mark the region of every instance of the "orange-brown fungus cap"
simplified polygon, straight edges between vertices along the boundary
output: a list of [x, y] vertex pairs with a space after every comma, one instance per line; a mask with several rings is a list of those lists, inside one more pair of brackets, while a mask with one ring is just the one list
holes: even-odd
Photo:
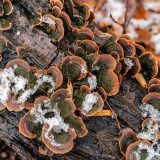
[[142, 54], [139, 58], [141, 64], [142, 72], [146, 72], [147, 75], [153, 78], [154, 77], [158, 74], [158, 66], [157, 61], [152, 54], [153, 53], [147, 52], [149, 53]]
[[148, 86], [149, 87], [152, 85], [156, 84], [160, 84], [160, 80], [156, 78], [153, 78], [149, 81]]
[[61, 65], [61, 68], [64, 79], [75, 80], [80, 80], [85, 77], [86, 77], [88, 71], [87, 70], [87, 66], [85, 60], [84, 61], [81, 57], [75, 56], [68, 56], [64, 58]]
[[160, 93], [160, 84], [153, 84], [148, 88], [148, 92], [151, 93], [152, 92], [156, 92]]
[[25, 61], [21, 59], [14, 59], [16, 60], [12, 60], [7, 63], [6, 68], [9, 68], [14, 66], [15, 65], [22, 66], [24, 68], [29, 72], [30, 70], [30, 65]]
[[5, 9], [4, 10], [5, 15], [10, 15], [11, 14], [13, 10], [13, 6], [10, 0], [3, 0], [4, 5], [3, 3]]
[[119, 45], [120, 44], [124, 51], [124, 57], [129, 56], [134, 56], [136, 51], [135, 47], [134, 46], [131, 42], [126, 39], [122, 38], [119, 38], [118, 41]]
[[21, 119], [19, 123], [19, 132], [23, 135], [28, 138], [31, 138], [32, 139], [36, 137], [36, 134], [33, 133], [28, 130], [26, 124], [29, 118], [30, 118], [30, 114], [28, 111]]
[[156, 109], [160, 109], [160, 93], [152, 92], [154, 93], [150, 93], [145, 96], [142, 101], [142, 102], [146, 104], [150, 104], [154, 106]]
[[139, 140], [141, 141], [138, 141], [129, 145], [126, 152], [126, 160], [134, 160], [136, 159], [132, 158], [133, 156], [132, 155], [135, 150], [137, 150], [138, 145], [142, 144], [143, 145], [147, 145], [148, 147], [152, 145], [151, 144], [149, 141], [143, 140]]
[[128, 128], [126, 128], [122, 130], [122, 134], [119, 140], [119, 146], [122, 154], [125, 155], [126, 155], [126, 151], [129, 145], [139, 140], [138, 139], [136, 136], [136, 132], [135, 134], [132, 129]]

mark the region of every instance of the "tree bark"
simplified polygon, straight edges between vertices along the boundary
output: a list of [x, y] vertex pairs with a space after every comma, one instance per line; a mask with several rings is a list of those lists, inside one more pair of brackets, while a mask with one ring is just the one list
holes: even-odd
[[[18, 128], [18, 123], [21, 117], [24, 115], [25, 111], [17, 113], [4, 110], [0, 112], [0, 140], [3, 140], [7, 146], [8, 146], [17, 154], [24, 160], [38, 160], [42, 159], [59, 160], [100, 160], [120, 160], [122, 156], [119, 149], [118, 143], [118, 139], [120, 131], [115, 122], [115, 119], [110, 117], [95, 117], [89, 118], [84, 120], [89, 130], [87, 137], [76, 139], [74, 149], [70, 153], [63, 155], [55, 155], [51, 158], [47, 158], [42, 156], [38, 153], [38, 148], [39, 144], [38, 140], [31, 140], [26, 138], [19, 133]], [[9, 17], [13, 24], [12, 29], [6, 32], [1, 33], [10, 41], [9, 48], [3, 56], [1, 67], [4, 68], [6, 63], [17, 56], [15, 52], [16, 47], [22, 46], [31, 51], [26, 60], [32, 65], [34, 65], [40, 68], [48, 68], [51, 64], [60, 62], [62, 58], [66, 54], [67, 48], [64, 49], [63, 40], [62, 45], [56, 46], [58, 45], [52, 43], [50, 38], [48, 36], [42, 29], [37, 27], [35, 28], [30, 27], [28, 19], [33, 16], [39, 11], [48, 12], [49, 4], [48, 0], [21, 0], [17, 1], [13, 1], [14, 9], [13, 13]], [[121, 125], [121, 128], [128, 127], [132, 128], [135, 132], [139, 131], [142, 120], [137, 106], [140, 102], [142, 98], [145, 93], [145, 91], [138, 86], [134, 80], [125, 80], [122, 85], [120, 93], [116, 96], [107, 99], [111, 107], [116, 114]], [[64, 39], [65, 47], [67, 47], [67, 43]]]

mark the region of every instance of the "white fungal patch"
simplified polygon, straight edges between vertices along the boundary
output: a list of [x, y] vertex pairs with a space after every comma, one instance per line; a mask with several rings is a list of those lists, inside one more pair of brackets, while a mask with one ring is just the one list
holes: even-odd
[[100, 67], [96, 65], [95, 64], [92, 68], [92, 71], [99, 71], [100, 69]]
[[[146, 153], [147, 157], [144, 159], [143, 160], [159, 160], [160, 158], [160, 154], [159, 150], [160, 151], [159, 149], [160, 145], [156, 142], [151, 145], [145, 144], [146, 143], [141, 143], [137, 145], [137, 149], [134, 150], [130, 155], [130, 159], [141, 160], [142, 160], [141, 156], [142, 151], [144, 155], [144, 151]], [[156, 144], [158, 149], [155, 149], [155, 146]]]
[[37, 84], [33, 87], [35, 88], [25, 90], [18, 99], [18, 102], [21, 103], [25, 102], [29, 97], [30, 99], [30, 95], [31, 96], [36, 92], [39, 87], [45, 83], [50, 83], [51, 87], [52, 86], [48, 91], [48, 93], [52, 93], [52, 92], [55, 88], [55, 83], [52, 77], [48, 75], [44, 75], [40, 74], [38, 76], [38, 80], [36, 82]]
[[83, 74], [87, 73], [87, 66], [85, 65], [81, 65], [81, 73], [85, 73]]
[[96, 89], [97, 87], [97, 79], [95, 75], [94, 75], [90, 77], [88, 77], [88, 80], [87, 78], [90, 88], [91, 89]]
[[[57, 143], [54, 136], [51, 132], [54, 131], [56, 133], [61, 133], [62, 130], [66, 132], [68, 131], [69, 126], [70, 125], [65, 123], [63, 118], [60, 116], [60, 112], [57, 106], [58, 104], [56, 103], [54, 107], [52, 105], [50, 101], [45, 101], [44, 104], [44, 108], [42, 111], [41, 103], [38, 107], [34, 108], [30, 111], [31, 115], [34, 115], [35, 119], [34, 122], [37, 123], [46, 124], [50, 127], [48, 127], [44, 136], [45, 136], [45, 138], [49, 139], [51, 144], [54, 146], [60, 147], [62, 145]], [[45, 117], [46, 113], [48, 113], [50, 112], [54, 113], [53, 116], [49, 117]]]
[[93, 106], [98, 102], [98, 97], [95, 95], [91, 93], [86, 95], [82, 104], [82, 111], [87, 113], [92, 110]]
[[132, 60], [128, 58], [125, 58], [124, 61], [125, 64], [131, 68], [133, 68], [131, 67], [135, 65], [134, 64]]
[[141, 115], [145, 118], [146, 117], [151, 117], [152, 119], [157, 121], [160, 122], [160, 111], [154, 108], [155, 107], [149, 104], [142, 104], [140, 107], [141, 111], [142, 111]]
[[55, 24], [55, 19], [54, 21], [51, 17], [45, 16], [44, 16], [41, 18], [41, 22], [53, 25], [55, 26], [56, 22]]
[[51, 87], [48, 91], [48, 93], [51, 93], [55, 88], [55, 83], [52, 77], [48, 75], [39, 75], [37, 82], [36, 80], [36, 85], [32, 88], [26, 89], [28, 84], [28, 79], [27, 79], [20, 75], [19, 76], [15, 75], [14, 70], [19, 66], [15, 65], [13, 67], [7, 68], [1, 71], [0, 72], [0, 103], [4, 105], [6, 105], [6, 102], [9, 98], [9, 96], [11, 92], [14, 93], [15, 97], [21, 92], [21, 93], [17, 98], [17, 103], [20, 104], [24, 103], [28, 98], [36, 92], [39, 87], [45, 83], [49, 83], [51, 86]]
[[51, 76], [47, 75], [40, 75], [42, 74], [38, 75], [39, 80], [38, 78], [37, 83], [39, 86], [46, 82], [46, 83], [50, 83], [51, 87], [52, 86], [49, 90], [48, 93], [51, 93], [55, 88], [55, 82]]
[[28, 80], [21, 76], [16, 76], [14, 73], [14, 71], [17, 67], [17, 65], [14, 65], [13, 68], [9, 67], [11, 68], [4, 69], [4, 70], [0, 72], [0, 101], [4, 106], [6, 103], [6, 101], [10, 98], [8, 97], [10, 92], [12, 92], [16, 95], [17, 95], [19, 91], [23, 91], [28, 83]]
[[152, 119], [151, 120], [146, 123], [148, 124], [145, 124], [145, 129], [141, 129], [143, 130], [141, 132], [137, 134], [137, 137], [143, 139], [151, 141], [155, 140], [157, 136], [158, 130], [158, 124], [153, 125], [155, 124], [153, 124], [154, 122]]

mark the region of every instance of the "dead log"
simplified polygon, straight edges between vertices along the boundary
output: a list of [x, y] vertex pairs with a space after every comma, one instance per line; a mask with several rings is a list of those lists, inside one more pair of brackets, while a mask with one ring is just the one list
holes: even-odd
[[[47, 34], [43, 32], [40, 28], [33, 28], [29, 26], [29, 18], [34, 15], [39, 11], [48, 11], [48, 0], [23, 0], [17, 1], [13, 1], [14, 6], [14, 10], [12, 14], [9, 18], [13, 22], [13, 26], [11, 30], [0, 34], [5, 35], [10, 42], [10, 47], [3, 56], [1, 67], [4, 67], [7, 62], [17, 56], [14, 49], [18, 46], [23, 46], [31, 51], [26, 60], [32, 65], [33, 64], [39, 68], [46, 68], [53, 63], [58, 63], [66, 53], [63, 48], [59, 45], [53, 44]], [[53, 156], [50, 160], [94, 160], [120, 160], [122, 156], [119, 150], [118, 143], [118, 138], [120, 131], [116, 125], [115, 120], [109, 117], [95, 117], [84, 120], [89, 130], [89, 134], [86, 137], [76, 140], [74, 149], [69, 153], [64, 155], [57, 155]], [[25, 111], [17, 113], [4, 110], [0, 112], [0, 139], [8, 146], [18, 155], [24, 160], [32, 160], [49, 159], [40, 155], [38, 149], [39, 144], [38, 140], [30, 140], [21, 135], [18, 131], [18, 122], [25, 112]], [[137, 107], [136, 106], [141, 100], [145, 91], [141, 89], [135, 82], [134, 80], [125, 80], [122, 86], [121, 91], [118, 96], [113, 97], [109, 98], [109, 103], [117, 115], [120, 122], [122, 128], [125, 127], [129, 127], [133, 128], [135, 132], [139, 132], [141, 121], [141, 117]], [[65, 44], [67, 45], [67, 41], [63, 40]], [[132, 86], [132, 91], [128, 89]], [[130, 96], [131, 98], [127, 97]]]

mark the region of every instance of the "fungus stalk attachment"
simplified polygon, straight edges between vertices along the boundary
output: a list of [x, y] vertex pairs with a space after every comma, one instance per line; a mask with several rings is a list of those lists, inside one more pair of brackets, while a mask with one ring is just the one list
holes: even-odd
[[138, 73], [135, 77], [136, 79], [143, 88], [147, 89], [147, 83], [142, 74], [143, 73]]
[[71, 81], [69, 80], [68, 79], [67, 88], [71, 96], [73, 97], [73, 86]]
[[101, 116], [99, 117], [104, 116], [111, 116], [111, 117], [115, 114], [110, 110], [106, 109], [102, 109], [102, 110], [98, 112], [93, 116]]

